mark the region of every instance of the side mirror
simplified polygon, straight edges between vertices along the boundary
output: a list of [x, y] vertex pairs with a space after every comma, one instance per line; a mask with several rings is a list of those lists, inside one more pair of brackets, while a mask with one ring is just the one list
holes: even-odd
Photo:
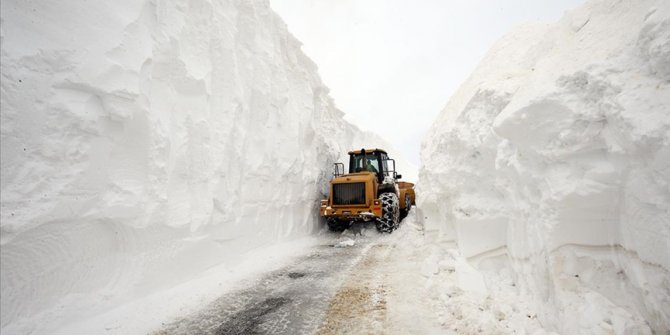
[[[344, 167], [343, 163], [334, 163], [334, 168], [333, 177], [337, 177], [344, 174]], [[341, 173], [340, 170], [340, 166], [341, 168]]]
[[402, 175], [401, 174], [397, 174], [396, 177], [397, 179], [401, 179], [402, 177]]

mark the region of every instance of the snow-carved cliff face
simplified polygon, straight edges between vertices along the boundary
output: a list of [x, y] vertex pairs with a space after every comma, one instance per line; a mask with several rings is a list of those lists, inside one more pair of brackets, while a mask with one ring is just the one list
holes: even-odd
[[364, 133], [342, 119], [318, 76], [316, 67], [300, 50], [300, 44], [287, 31], [284, 23], [270, 9], [267, 1], [158, 1], [82, 2], [78, 1], [40, 2], [4, 1], [2, 7], [2, 327], [36, 327], [29, 319], [41, 313], [57, 317], [71, 305], [90, 306], [84, 313], [94, 314], [130, 299], [180, 282], [213, 265], [238, 257], [247, 249], [320, 230], [316, 218], [316, 202], [323, 197], [334, 162], [355, 147], [389, 146], [373, 134]]
[[468, 81], [455, 93], [423, 142], [419, 189], [419, 207], [423, 210], [427, 229], [439, 232], [443, 239], [456, 240], [462, 253], [481, 265], [505, 252], [521, 293], [534, 295], [542, 324], [563, 333], [591, 333], [610, 329], [617, 333], [646, 333], [650, 328], [661, 333], [670, 330], [670, 131], [670, 6], [665, 1], [593, 1], [569, 13], [555, 25], [530, 25], [521, 27], [498, 42]]

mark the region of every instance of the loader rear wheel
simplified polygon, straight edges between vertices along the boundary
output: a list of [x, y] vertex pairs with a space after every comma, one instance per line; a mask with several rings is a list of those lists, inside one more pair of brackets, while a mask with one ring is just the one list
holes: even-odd
[[398, 227], [399, 219], [399, 203], [397, 195], [391, 192], [381, 194], [380, 198], [382, 207], [382, 216], [376, 219], [376, 227], [378, 231], [383, 232], [390, 233]]
[[401, 220], [405, 218], [408, 214], [411, 208], [411, 198], [409, 194], [406, 194], [405, 197], [405, 208], [400, 210], [400, 218]]
[[343, 221], [333, 218], [328, 218], [327, 220], [327, 224], [330, 231], [337, 232], [341, 232], [345, 230], [349, 227], [349, 222]]

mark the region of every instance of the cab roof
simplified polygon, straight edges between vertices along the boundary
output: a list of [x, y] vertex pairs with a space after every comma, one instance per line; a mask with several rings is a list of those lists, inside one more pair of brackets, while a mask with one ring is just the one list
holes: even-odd
[[[365, 153], [379, 152], [383, 153], [387, 153], [385, 150], [377, 148], [371, 148], [369, 149], [363, 149], [367, 152]], [[348, 152], [349, 155], [354, 154], [361, 154], [362, 150], [362, 149], [360, 150], [356, 150]]]

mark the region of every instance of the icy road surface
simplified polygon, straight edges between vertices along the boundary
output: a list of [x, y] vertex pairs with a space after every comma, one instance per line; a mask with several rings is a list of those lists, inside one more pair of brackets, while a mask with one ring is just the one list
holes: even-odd
[[413, 284], [421, 281], [420, 267], [422, 256], [414, 252], [415, 248], [399, 247], [399, 243], [407, 242], [408, 234], [419, 237], [422, 232], [419, 226], [413, 225], [397, 231], [391, 235], [382, 235], [376, 232], [373, 225], [365, 225], [357, 235], [347, 231], [341, 234], [331, 234], [328, 242], [315, 248], [312, 252], [291, 265], [265, 275], [252, 282], [244, 289], [224, 295], [199, 311], [168, 324], [155, 334], [323, 334], [354, 333], [358, 334], [421, 333], [439, 331], [439, 326], [424, 314], [422, 298]]

